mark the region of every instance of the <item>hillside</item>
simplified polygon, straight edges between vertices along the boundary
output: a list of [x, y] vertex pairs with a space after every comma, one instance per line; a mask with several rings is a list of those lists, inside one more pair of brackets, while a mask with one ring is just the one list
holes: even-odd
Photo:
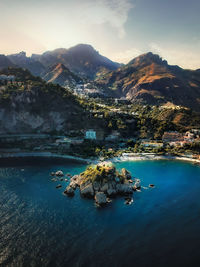
[[98, 85], [111, 93], [114, 97], [125, 97], [133, 102], [136, 102], [156, 105], [170, 102], [174, 104], [192, 108], [198, 111], [200, 110], [200, 75], [199, 71], [185, 70], [177, 66], [172, 66], [168, 65], [167, 61], [163, 60], [158, 56], [151, 53], [144, 54], [132, 60], [126, 65], [116, 70], [102, 76], [97, 81]]
[[30, 72], [26, 70], [18, 68], [8, 68], [0, 71], [0, 74], [9, 75], [15, 75], [15, 82], [0, 81], [0, 133], [66, 133], [72, 130], [77, 130], [90, 128], [97, 124], [98, 128], [101, 124], [97, 119], [89, 117], [89, 113], [81, 106], [77, 100], [68, 90], [63, 88], [58, 85], [48, 84], [40, 79], [42, 78], [32, 76]]
[[68, 87], [71, 88], [76, 86], [76, 84], [82, 81], [82, 79], [73, 73], [61, 63], [59, 63], [50, 67], [43, 73], [42, 78], [46, 81], [50, 83], [58, 84], [64, 87]]
[[[33, 59], [29, 57], [27, 57], [25, 52], [20, 52], [20, 53], [9, 55], [7, 57], [10, 61], [11, 62], [16, 66], [27, 69], [34, 75], [38, 76], [42, 76], [41, 75], [45, 69], [45, 68], [40, 62]], [[13, 65], [8, 65], [4, 67], [12, 66]]]
[[6, 68], [9, 67], [14, 67], [14, 64], [8, 59], [10, 58], [8, 58], [4, 55], [0, 55], [0, 69]]
[[79, 75], [88, 77], [94, 79], [99, 72], [106, 72], [117, 69], [119, 66], [119, 64], [112, 61], [105, 57], [101, 55], [90, 45], [80, 44], [75, 46], [68, 49], [61, 48], [51, 51], [46, 52], [41, 55], [32, 55], [31, 59], [38, 61], [46, 67], [54, 65], [58, 63], [61, 63], [67, 67], [71, 71]]

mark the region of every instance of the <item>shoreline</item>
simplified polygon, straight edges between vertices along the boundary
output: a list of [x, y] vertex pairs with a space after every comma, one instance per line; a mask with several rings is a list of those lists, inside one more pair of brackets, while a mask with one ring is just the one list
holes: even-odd
[[111, 161], [114, 163], [116, 162], [125, 161], [135, 161], [152, 160], [176, 160], [187, 161], [191, 162], [198, 163], [200, 164], [200, 159], [196, 159], [184, 156], [183, 157], [181, 156], [163, 155], [152, 154], [148, 154], [142, 153], [144, 154], [138, 153], [138, 155], [131, 156], [127, 155], [123, 155], [120, 157], [116, 157], [110, 160]]
[[93, 161], [90, 159], [86, 159], [79, 157], [68, 155], [64, 155], [48, 152], [14, 152], [12, 153], [0, 153], [0, 159], [13, 158], [17, 158], [36, 157], [53, 158], [67, 159], [85, 163], [89, 164]]
[[[58, 154], [49, 152], [14, 152], [12, 153], [0, 153], [0, 159], [13, 158], [37, 157], [52, 158], [56, 158], [72, 160], [79, 162], [82, 162], [88, 164], [96, 164], [100, 162], [101, 162], [98, 158], [94, 159], [86, 159], [79, 157], [75, 156]], [[110, 161], [114, 163], [122, 161], [133, 161], [154, 160], [179, 160], [192, 162], [200, 164], [200, 159], [191, 158], [191, 157], [182, 156], [162, 155], [143, 153], [135, 153], [135, 155], [129, 155], [125, 153], [126, 155], [103, 160], [106, 161], [104, 162]]]

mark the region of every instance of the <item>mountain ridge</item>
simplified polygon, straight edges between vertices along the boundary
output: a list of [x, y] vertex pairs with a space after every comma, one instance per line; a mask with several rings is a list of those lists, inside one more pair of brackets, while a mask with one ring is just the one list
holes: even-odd
[[167, 61], [162, 59], [160, 56], [150, 53], [143, 54], [133, 59], [126, 65], [101, 77], [96, 81], [98, 85], [107, 90], [115, 97], [125, 97], [133, 102], [141, 102], [149, 104], [157, 105], [168, 102], [171, 102], [176, 105], [182, 105], [200, 111], [200, 73], [197, 71], [183, 69], [178, 66], [174, 66], [168, 65]]
[[60, 85], [64, 87], [68, 87], [70, 88], [75, 87], [77, 83], [82, 82], [82, 80], [80, 77], [73, 73], [65, 66], [61, 63], [59, 63], [50, 67], [43, 73], [42, 78], [49, 83], [59, 84]]
[[116, 63], [105, 57], [99, 54], [91, 45], [85, 44], [79, 44], [68, 49], [64, 48], [59, 48], [52, 51], [48, 51], [40, 55], [34, 54], [30, 57], [42, 63], [45, 66], [49, 66], [58, 63], [62, 63], [73, 72], [81, 76], [85, 76], [91, 79], [94, 79], [97, 73], [103, 68], [108, 70], [108, 71], [116, 69], [121, 65]]
[[167, 103], [192, 108], [198, 111], [200, 110], [200, 69], [194, 70], [186, 70], [176, 65], [170, 65], [158, 55], [149, 52], [141, 55], [129, 61], [129, 63], [123, 66], [118, 63], [116, 63], [101, 55], [90, 45], [86, 44], [79, 44], [70, 48], [59, 48], [52, 51], [47, 51], [40, 55], [33, 54], [31, 57], [27, 57], [25, 52], [6, 56], [0, 54], [0, 68], [11, 66], [17, 66], [28, 69], [36, 76], [39, 76], [48, 82], [57, 83], [65, 87], [73, 87], [85, 77], [90, 77], [86, 79], [94, 80], [97, 87], [105, 92], [109, 96], [118, 98], [125, 97], [133, 102], [155, 105], [161, 105]]

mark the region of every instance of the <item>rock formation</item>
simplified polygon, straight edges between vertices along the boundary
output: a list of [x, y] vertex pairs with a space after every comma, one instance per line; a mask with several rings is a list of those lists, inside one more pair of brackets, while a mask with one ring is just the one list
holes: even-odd
[[73, 196], [75, 191], [77, 187], [79, 187], [81, 196], [88, 198], [93, 198], [98, 206], [102, 206], [109, 202], [108, 197], [113, 197], [118, 195], [122, 195], [129, 196], [133, 194], [133, 191], [141, 187], [140, 179], [132, 180], [131, 173], [124, 168], [119, 173], [113, 164], [108, 162], [104, 162], [93, 166], [89, 166], [86, 170], [79, 175], [72, 176], [70, 183], [64, 192], [66, 194], [69, 196]]

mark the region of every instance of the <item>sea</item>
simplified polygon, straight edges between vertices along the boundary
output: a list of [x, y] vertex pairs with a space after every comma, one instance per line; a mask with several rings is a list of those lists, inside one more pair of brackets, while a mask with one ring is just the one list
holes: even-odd
[[[83, 199], [77, 189], [74, 197], [68, 197], [62, 193], [70, 181], [52, 181], [51, 173], [61, 169], [66, 174], [76, 175], [85, 170], [86, 165], [81, 163], [51, 158], [26, 158], [16, 159], [0, 159], [0, 266], [26, 267], [33, 266], [41, 267], [46, 266], [67, 266], [71, 267], [75, 266], [96, 267], [147, 266], [157, 267], [186, 266], [191, 267], [200, 266], [200, 166], [188, 162], [164, 160], [148, 161], [120, 162], [116, 163], [116, 169], [125, 168], [131, 172], [133, 176], [141, 179], [142, 189], [133, 193], [133, 201], [132, 205], [126, 205], [124, 197], [116, 197], [104, 208], [97, 208], [93, 199]], [[149, 188], [149, 184], [155, 184], [153, 188]], [[59, 183], [62, 187], [56, 188]]]

